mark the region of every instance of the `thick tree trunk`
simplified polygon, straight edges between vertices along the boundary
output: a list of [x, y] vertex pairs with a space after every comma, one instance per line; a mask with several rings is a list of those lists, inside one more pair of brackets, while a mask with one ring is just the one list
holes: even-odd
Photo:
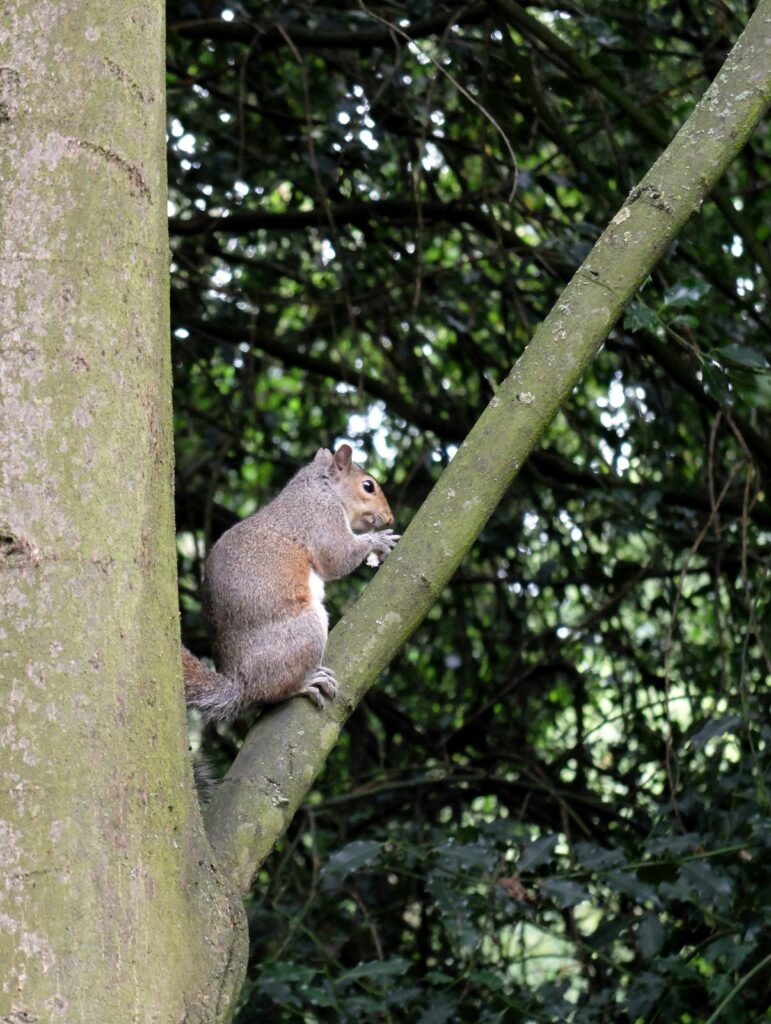
[[213, 869], [192, 789], [179, 678], [179, 642], [171, 492], [172, 470], [166, 221], [163, 9], [161, 3], [19, 1], [6, 6], [0, 33], [0, 183], [2, 194], [0, 277], [0, 610], [0, 671], [4, 720], [0, 732], [0, 1020], [78, 1023], [226, 1021], [246, 961], [242, 912]]

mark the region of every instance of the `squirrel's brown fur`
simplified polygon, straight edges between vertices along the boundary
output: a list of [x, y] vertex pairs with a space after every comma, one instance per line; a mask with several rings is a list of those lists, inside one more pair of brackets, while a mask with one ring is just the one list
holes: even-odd
[[337, 684], [332, 672], [321, 664], [327, 637], [327, 615], [323, 605], [323, 582], [347, 575], [373, 553], [380, 562], [400, 538], [390, 530], [377, 531], [394, 521], [385, 496], [373, 478], [352, 462], [352, 449], [342, 444], [335, 454], [320, 448], [312, 463], [302, 468], [271, 503], [226, 532], [215, 544], [209, 556], [205, 572], [204, 605], [217, 671], [209, 668], [183, 647], [183, 664], [187, 705], [199, 709], [208, 720], [234, 717], [248, 706], [278, 702], [297, 695], [306, 695], [320, 705], [336, 694]]

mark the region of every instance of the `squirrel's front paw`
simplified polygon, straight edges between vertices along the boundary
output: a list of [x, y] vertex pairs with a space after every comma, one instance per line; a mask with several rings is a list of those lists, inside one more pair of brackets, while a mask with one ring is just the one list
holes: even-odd
[[367, 559], [367, 564], [372, 565], [372, 559], [374, 555], [379, 565], [402, 537], [389, 529], [381, 531], [372, 533], [372, 550]]
[[309, 677], [301, 690], [297, 691], [297, 696], [303, 695], [309, 697], [318, 707], [324, 708], [325, 698], [333, 699], [336, 695], [338, 690], [338, 683], [331, 669], [320, 665]]

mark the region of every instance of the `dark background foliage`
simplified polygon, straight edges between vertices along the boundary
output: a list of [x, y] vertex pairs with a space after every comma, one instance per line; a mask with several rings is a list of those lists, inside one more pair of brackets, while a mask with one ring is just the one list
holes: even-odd
[[[253, 959], [238, 1021], [403, 1021], [746, 1022], [767, 1019], [770, 924], [768, 726], [769, 353], [770, 133], [764, 127], [646, 284], [422, 627], [354, 716], [315, 789], [248, 899]], [[203, 553], [227, 526], [268, 499], [319, 446], [349, 438], [383, 482], [403, 528], [615, 209], [692, 109], [752, 12], [742, 0], [566, 0], [562, 4], [470, 3], [215, 3], [178, 0], [169, 4], [169, 160], [179, 548], [184, 639], [198, 654], [208, 653], [198, 596]], [[249, 724], [241, 721], [203, 736], [224, 770]], [[356, 597], [371, 569], [327, 588], [333, 619]]]

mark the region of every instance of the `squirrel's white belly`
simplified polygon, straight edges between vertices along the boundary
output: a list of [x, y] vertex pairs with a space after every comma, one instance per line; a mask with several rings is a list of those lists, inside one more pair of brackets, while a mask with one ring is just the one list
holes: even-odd
[[324, 606], [325, 586], [324, 581], [311, 569], [309, 573], [309, 587], [311, 598], [311, 608], [318, 616], [325, 638], [328, 632], [328, 614]]

